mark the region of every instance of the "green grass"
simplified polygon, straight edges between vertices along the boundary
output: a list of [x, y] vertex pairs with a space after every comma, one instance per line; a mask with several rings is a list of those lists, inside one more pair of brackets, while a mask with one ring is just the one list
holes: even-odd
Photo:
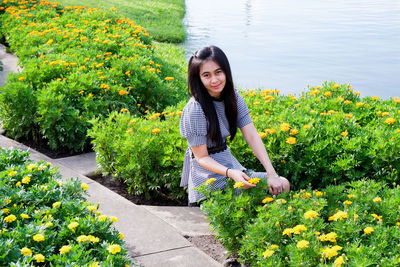
[[103, 8], [108, 9], [114, 6], [120, 14], [134, 21], [135, 24], [143, 26], [155, 40], [160, 42], [181, 43], [186, 39], [186, 33], [182, 22], [185, 12], [185, 5], [184, 0], [110, 0], [106, 1], [102, 0], [59, 0], [59, 2], [65, 6], [84, 6], [94, 8]]

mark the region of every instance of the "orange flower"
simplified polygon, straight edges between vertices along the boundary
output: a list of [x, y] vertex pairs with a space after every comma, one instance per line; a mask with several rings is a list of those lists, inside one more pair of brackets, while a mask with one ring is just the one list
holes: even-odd
[[160, 132], [160, 129], [156, 128], [152, 130], [153, 131], [151, 132], [156, 134]]
[[165, 80], [170, 81], [170, 80], [174, 80], [174, 77], [165, 77]]
[[120, 96], [124, 95], [129, 94], [127, 91], [123, 90], [119, 90], [119, 95], [122, 95]]

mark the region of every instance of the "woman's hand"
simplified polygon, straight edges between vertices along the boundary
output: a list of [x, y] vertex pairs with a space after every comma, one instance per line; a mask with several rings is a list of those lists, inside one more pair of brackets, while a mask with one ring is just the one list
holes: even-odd
[[285, 183], [287, 180], [287, 179], [278, 175], [274, 175], [276, 176], [268, 177], [267, 183], [270, 187], [269, 189], [272, 195], [278, 195], [282, 193], [285, 189]]
[[240, 188], [247, 190], [246, 189], [252, 188], [256, 186], [255, 184], [251, 184], [246, 181], [250, 179], [243, 171], [232, 169], [229, 169], [228, 176], [236, 182], [241, 182], [245, 185], [244, 186]]

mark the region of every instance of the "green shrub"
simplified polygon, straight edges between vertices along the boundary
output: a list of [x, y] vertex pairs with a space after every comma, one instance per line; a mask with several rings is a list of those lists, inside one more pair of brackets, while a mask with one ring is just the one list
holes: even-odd
[[[400, 120], [399, 105], [400, 101], [396, 98], [388, 100], [377, 99], [369, 97], [361, 98], [345, 85], [338, 86], [331, 82], [318, 89], [312, 88], [298, 97], [280, 95], [273, 91], [243, 91], [244, 98], [250, 109], [253, 121], [266, 147], [274, 166], [279, 174], [288, 178], [293, 188], [303, 188], [309, 185], [320, 187], [368, 178], [389, 183], [399, 182]], [[124, 120], [115, 115], [104, 124], [96, 121], [97, 128], [90, 133], [102, 170], [107, 173], [123, 179], [131, 179], [133, 173], [142, 172], [143, 177], [159, 168], [157, 160], [147, 160], [152, 157], [153, 146], [146, 151], [145, 144], [154, 142], [153, 136], [148, 133], [155, 128], [164, 129], [167, 122], [169, 130], [162, 138], [179, 141], [159, 143], [160, 155], [167, 151], [175, 151], [175, 161], [173, 169], [162, 168], [162, 176], [170, 174], [170, 179], [174, 185], [178, 186], [186, 143], [179, 133], [179, 120], [146, 119], [138, 121], [137, 127], [148, 132], [133, 135], [124, 133], [129, 127]], [[264, 171], [240, 133], [229, 145], [233, 154], [247, 168], [259, 171]], [[126, 150], [135, 151], [136, 147], [124, 145], [127, 143], [132, 144], [131, 138], [137, 138], [135, 145], [142, 152], [131, 155]], [[168, 113], [172, 110], [181, 110], [186, 102], [181, 102], [178, 106], [170, 108]], [[158, 175], [153, 175], [152, 185]], [[144, 155], [143, 159], [135, 159], [140, 155]], [[147, 191], [143, 189], [136, 193], [141, 193]]]
[[[97, 118], [91, 121], [93, 125], [87, 134], [93, 139], [92, 143], [96, 154], [96, 159], [101, 171], [105, 175], [111, 175], [114, 177], [122, 179], [127, 186], [130, 193], [136, 195], [144, 194], [147, 197], [160, 195], [175, 200], [184, 200], [186, 196], [184, 190], [179, 187], [184, 155], [187, 145], [186, 141], [180, 137], [179, 130], [179, 109], [178, 112], [174, 106], [165, 110], [162, 114], [158, 113], [148, 114], [145, 119], [133, 116], [128, 111], [119, 113], [115, 112], [111, 113], [109, 117], [105, 119]], [[182, 108], [184, 101], [179, 106]]]
[[[163, 51], [159, 53], [147, 32], [140, 26], [135, 25], [128, 19], [119, 16], [115, 12], [79, 7], [66, 7], [43, 1], [38, 4], [34, 1], [26, 1], [22, 4], [16, 1], [5, 1], [0, 4], [0, 32], [5, 35], [12, 51], [19, 56], [23, 71], [18, 74], [10, 74], [0, 97], [1, 116], [7, 135], [13, 138], [30, 138], [36, 140], [45, 140], [50, 147], [55, 150], [66, 149], [72, 152], [83, 151], [89, 143], [86, 133], [89, 126], [88, 121], [95, 116], [105, 116], [113, 111], [128, 108], [134, 115], [142, 115], [146, 109], [161, 110], [183, 99], [184, 73], [176, 65], [179, 60], [174, 60]], [[173, 56], [179, 56], [176, 51]], [[24, 89], [19, 93], [19, 87]]]
[[[121, 239], [123, 237], [112, 225], [114, 218], [105, 216], [98, 212], [96, 207], [85, 201], [84, 194], [87, 185], [83, 184], [77, 179], [72, 179], [62, 182], [56, 169], [51, 168], [49, 163], [40, 162], [34, 163], [28, 159], [29, 153], [16, 150], [6, 150], [0, 149], [0, 266], [36, 266], [43, 260], [45, 266], [86, 266], [97, 263], [103, 266], [123, 266], [130, 263], [124, 243]], [[115, 253], [111, 252], [112, 248], [116, 249]]]
[[[399, 181], [400, 175], [398, 171], [400, 167], [399, 155], [400, 149], [400, 102], [398, 98], [387, 100], [369, 97], [361, 98], [358, 93], [353, 91], [346, 85], [338, 85], [334, 83], [326, 83], [321, 86], [311, 88], [303, 93], [299, 97], [279, 95], [276, 91], [257, 91], [253, 90], [245, 92], [245, 99], [251, 111], [253, 121], [261, 136], [275, 168], [280, 175], [287, 177], [295, 188], [305, 188], [310, 182], [313, 186], [324, 187], [331, 184], [368, 178], [385, 181], [390, 183]], [[243, 138], [237, 137], [231, 145], [232, 152], [247, 168], [263, 171], [262, 167]]]
[[238, 194], [231, 181], [224, 191], [212, 191], [210, 185], [203, 185], [198, 189], [209, 199], [203, 203], [203, 210], [208, 216], [209, 222], [226, 248], [230, 249], [231, 253], [237, 253], [241, 262], [253, 266], [324, 266], [328, 265], [341, 266], [398, 266], [399, 262], [400, 216], [396, 208], [400, 203], [400, 186], [391, 189], [381, 182], [363, 180], [344, 184], [339, 186], [331, 186], [321, 191], [308, 189], [283, 194], [277, 197], [267, 196], [264, 183], [249, 190], [241, 190]]

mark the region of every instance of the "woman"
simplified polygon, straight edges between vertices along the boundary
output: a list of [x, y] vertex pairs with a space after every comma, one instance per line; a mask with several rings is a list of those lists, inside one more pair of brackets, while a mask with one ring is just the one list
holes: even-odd
[[[287, 179], [278, 175], [274, 169], [269, 158], [264, 145], [253, 124], [246, 103], [233, 86], [231, 71], [227, 57], [222, 50], [214, 46], [209, 46], [198, 51], [189, 59], [188, 70], [188, 88], [191, 98], [183, 110], [180, 122], [180, 131], [182, 136], [187, 139], [189, 147], [186, 151], [181, 182], [181, 186], [188, 185], [189, 201], [189, 206], [194, 206], [204, 197], [194, 189], [204, 183], [210, 178], [217, 178], [213, 185], [221, 190], [226, 184], [226, 180], [230, 178], [237, 182], [244, 182], [243, 190], [256, 186], [247, 182], [251, 178], [257, 177], [267, 179], [272, 194], [276, 195], [289, 190], [290, 185]], [[241, 130], [246, 141], [250, 146], [254, 153], [265, 169], [267, 173], [259, 173], [246, 170], [231, 153], [225, 139], [229, 136], [232, 141], [237, 133], [237, 127]]]

